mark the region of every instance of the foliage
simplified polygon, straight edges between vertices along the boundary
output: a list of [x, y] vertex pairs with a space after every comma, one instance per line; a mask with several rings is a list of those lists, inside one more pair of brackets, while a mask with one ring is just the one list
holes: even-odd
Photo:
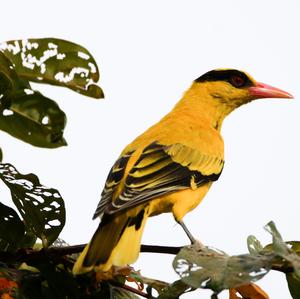
[[[58, 238], [65, 223], [65, 208], [63, 199], [57, 190], [42, 185], [35, 174], [20, 174], [13, 165], [6, 163], [0, 163], [0, 178], [10, 190], [12, 201], [17, 210], [0, 203], [0, 299], [47, 299], [58, 298], [87, 299], [91, 298], [110, 299], [134, 299], [142, 297], [148, 298], [169, 299], [179, 298], [182, 294], [199, 289], [211, 289], [212, 297], [216, 299], [222, 290], [229, 290], [229, 299], [269, 299], [268, 295], [254, 283], [266, 275], [269, 271], [274, 270], [284, 272], [292, 298], [300, 298], [300, 242], [284, 242], [274, 223], [270, 222], [265, 227], [272, 237], [272, 243], [264, 247], [253, 235], [248, 237], [248, 254], [231, 256], [222, 251], [198, 244], [182, 247], [142, 246], [141, 250], [146, 251], [176, 254], [173, 263], [173, 268], [180, 277], [176, 282], [169, 283], [145, 277], [130, 267], [119, 268], [115, 267], [108, 272], [90, 273], [74, 277], [71, 273], [77, 253], [81, 252], [84, 245], [70, 246]], [[35, 146], [53, 148], [66, 145], [63, 135], [66, 122], [65, 114], [54, 101], [31, 88], [30, 81], [66, 87], [79, 93], [94, 98], [103, 98], [103, 92], [95, 83], [99, 78], [99, 72], [95, 60], [87, 50], [79, 45], [59, 39], [48, 38], [11, 41], [0, 44], [0, 129], [19, 139]], [[136, 288], [129, 286], [127, 282], [136, 284]]]
[[0, 129], [19, 139], [38, 147], [54, 148], [62, 146], [67, 144], [63, 137], [63, 133], [66, 123], [66, 114], [61, 110], [56, 102], [44, 96], [39, 92], [32, 89], [30, 81], [55, 85], [69, 88], [81, 94], [95, 98], [100, 98], [104, 96], [101, 88], [95, 84], [99, 79], [99, 73], [97, 65], [94, 59], [88, 51], [79, 45], [63, 40], [51, 38], [38, 39], [18, 40], [3, 42], [0, 46]]
[[[207, 288], [212, 290], [216, 295], [224, 289], [235, 289], [239, 291], [241, 286], [249, 285], [253, 288], [252, 283], [260, 279], [272, 269], [286, 273], [289, 288], [294, 299], [298, 297], [300, 286], [299, 281], [300, 259], [299, 254], [300, 242], [284, 242], [274, 223], [270, 222], [265, 227], [267, 231], [272, 234], [273, 242], [264, 248], [257, 239], [253, 236], [248, 237], [248, 246], [250, 254], [246, 254], [235, 256], [229, 256], [225, 253], [211, 248], [201, 246], [198, 244], [183, 248], [175, 258], [173, 264], [174, 269], [181, 276], [181, 281], [193, 288]], [[249, 298], [246, 294], [244, 298]]]
[[[171, 299], [179, 298], [182, 294], [201, 288], [207, 288], [213, 291], [212, 298], [217, 298], [218, 293], [225, 289], [230, 289], [230, 299], [242, 298], [247, 299], [269, 299], [268, 295], [253, 283], [261, 278], [271, 270], [281, 271], [286, 274], [292, 298], [299, 298], [298, 256], [299, 242], [283, 242], [275, 226], [272, 222], [267, 225], [273, 238], [273, 242], [259, 251], [237, 256], [230, 256], [221, 251], [197, 244], [183, 247], [176, 256], [173, 263], [175, 271], [180, 275], [180, 279], [171, 284], [153, 279], [143, 277], [140, 273], [130, 268], [114, 268], [109, 272], [90, 273], [75, 277], [70, 273], [74, 263], [73, 254], [79, 252], [83, 249], [83, 245], [77, 246], [50, 247], [45, 250], [28, 250], [24, 253], [21, 249], [12, 252], [0, 253], [0, 260], [9, 262], [11, 268], [1, 268], [0, 277], [7, 278], [16, 283], [16, 294], [13, 298], [122, 298], [139, 298], [136, 294], [146, 298]], [[135, 282], [137, 288], [129, 287], [125, 282]], [[288, 248], [288, 252], [283, 253], [277, 248]], [[249, 245], [253, 250], [252, 243], [253, 238], [249, 238]], [[153, 295], [154, 289], [158, 295]], [[293, 258], [286, 258], [293, 255]]]
[[[56, 189], [46, 187], [40, 184], [39, 179], [33, 174], [21, 175], [12, 165], [0, 163], [0, 177], [10, 190], [13, 201], [23, 219], [22, 222], [14, 210], [2, 204], [0, 212], [2, 216], [0, 220], [0, 224], [2, 228], [2, 234], [0, 234], [2, 244], [6, 241], [5, 248], [7, 247], [16, 249], [22, 247], [19, 245], [24, 243], [25, 231], [30, 234], [40, 238], [44, 247], [46, 248], [57, 239], [65, 223], [65, 209], [63, 200]], [[4, 230], [5, 227], [14, 234], [7, 238], [7, 230]], [[14, 240], [10, 240], [12, 236], [16, 236]], [[33, 237], [33, 242], [36, 240]]]

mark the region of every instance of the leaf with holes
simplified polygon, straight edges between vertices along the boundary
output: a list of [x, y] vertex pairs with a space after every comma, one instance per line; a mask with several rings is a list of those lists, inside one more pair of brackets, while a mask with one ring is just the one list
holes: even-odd
[[0, 204], [0, 250], [12, 250], [17, 249], [20, 242], [24, 238], [25, 234], [25, 228], [24, 224], [16, 212], [11, 208], [1, 203]]
[[247, 237], [247, 244], [249, 253], [253, 255], [256, 255], [263, 251], [263, 247], [259, 241], [255, 236], [251, 235]]
[[36, 146], [51, 148], [59, 147], [67, 144], [63, 137], [63, 133], [66, 122], [66, 117], [64, 113], [55, 102], [45, 97], [38, 92], [32, 90], [29, 83], [19, 78], [12, 63], [0, 51], [0, 96], [1, 100], [0, 111], [0, 129], [19, 139]]
[[65, 40], [53, 38], [44, 38], [40, 39], [36, 39], [14, 40], [5, 42], [0, 45], [0, 50], [14, 63], [17, 74], [25, 80], [67, 87], [81, 94], [95, 98], [104, 98], [103, 92], [100, 87], [95, 84], [99, 79], [99, 71], [96, 63], [93, 57], [86, 49], [79, 45]]
[[294, 251], [293, 249], [293, 245], [289, 245], [289, 244], [284, 242], [281, 236], [276, 227], [274, 222], [270, 221], [265, 227], [265, 228], [268, 232], [272, 234], [273, 241], [271, 247], [275, 254], [280, 257], [285, 261], [289, 263], [294, 269], [294, 274], [299, 280], [300, 278], [300, 258], [297, 253], [296, 251], [297, 247], [298, 246], [294, 245]]
[[24, 220], [26, 228], [32, 232], [43, 241], [43, 247], [47, 247], [56, 240], [62, 229], [65, 223], [65, 211], [64, 202], [58, 191], [55, 189], [46, 187], [40, 184], [39, 179], [33, 174], [21, 175], [12, 165], [0, 163], [0, 177], [9, 188], [10, 189], [13, 201]]
[[66, 145], [66, 141], [63, 137], [63, 133], [66, 123], [66, 115], [55, 102], [45, 97], [40, 93], [27, 88], [25, 92], [21, 92], [8, 102], [10, 102], [10, 104], [0, 112], [0, 129], [19, 139], [36, 146], [48, 148], [54, 148]]
[[194, 288], [208, 288], [217, 293], [225, 289], [233, 288], [251, 282], [261, 279], [271, 268], [273, 256], [255, 256], [248, 254], [233, 256], [229, 256], [223, 252], [217, 251], [213, 249], [196, 245], [184, 247], [175, 258], [173, 262], [173, 267], [180, 276], [182, 281]]
[[29, 83], [25, 79], [25, 81], [20, 78], [17, 74], [15, 70], [14, 64], [0, 51], [0, 93], [1, 101], [2, 103], [4, 98], [10, 95], [16, 90], [29, 87]]

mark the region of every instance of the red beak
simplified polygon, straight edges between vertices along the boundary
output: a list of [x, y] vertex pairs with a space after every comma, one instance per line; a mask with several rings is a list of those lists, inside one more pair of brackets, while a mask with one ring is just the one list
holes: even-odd
[[264, 98], [294, 98], [291, 94], [282, 90], [260, 82], [256, 82], [256, 85], [252, 87], [249, 87], [249, 92], [255, 99]]

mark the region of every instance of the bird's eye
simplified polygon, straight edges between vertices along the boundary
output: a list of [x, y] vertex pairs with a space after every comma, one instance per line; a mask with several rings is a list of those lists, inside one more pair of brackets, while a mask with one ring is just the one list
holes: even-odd
[[232, 85], [237, 88], [243, 87], [245, 85], [245, 81], [244, 78], [240, 77], [242, 76], [235, 75], [229, 78], [231, 79], [229, 80]]

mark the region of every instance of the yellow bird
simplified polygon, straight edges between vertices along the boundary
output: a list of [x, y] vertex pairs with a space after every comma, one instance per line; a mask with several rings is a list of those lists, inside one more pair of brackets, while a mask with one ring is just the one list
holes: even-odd
[[182, 221], [185, 214], [194, 209], [201, 201], [209, 189], [212, 183], [218, 179], [224, 166], [224, 145], [220, 131], [224, 118], [236, 108], [253, 100], [261, 98], [293, 98], [290, 94], [274, 87], [256, 81], [246, 73], [238, 70], [230, 69], [216, 69], [208, 72], [195, 80], [172, 111], [138, 137], [123, 150], [120, 156], [111, 169], [94, 216], [101, 219], [99, 226], [90, 242], [83, 251], [74, 266], [73, 273], [80, 274], [93, 270], [107, 271], [113, 266], [123, 266], [135, 262], [139, 254], [142, 235], [147, 218], [161, 213], [172, 212], [175, 219], [183, 228], [192, 242], [195, 240]]

